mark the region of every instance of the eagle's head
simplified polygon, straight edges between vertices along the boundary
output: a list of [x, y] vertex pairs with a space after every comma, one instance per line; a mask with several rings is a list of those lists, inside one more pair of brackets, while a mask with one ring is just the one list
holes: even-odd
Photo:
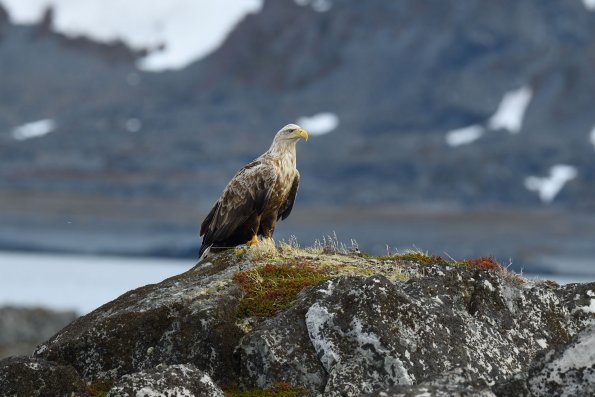
[[308, 140], [308, 133], [302, 128], [295, 124], [288, 124], [278, 131], [275, 137], [274, 141], [283, 141], [287, 142], [287, 141], [295, 143], [300, 139]]

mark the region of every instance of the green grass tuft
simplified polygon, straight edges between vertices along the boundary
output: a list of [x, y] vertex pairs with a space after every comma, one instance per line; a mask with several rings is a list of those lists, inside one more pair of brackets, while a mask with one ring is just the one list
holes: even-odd
[[240, 302], [237, 314], [238, 318], [254, 317], [270, 317], [287, 308], [296, 297], [299, 292], [305, 288], [327, 280], [331, 278], [329, 270], [318, 268], [296, 260], [282, 265], [270, 264], [265, 264], [257, 268], [234, 274], [233, 279], [243, 290], [244, 296]]

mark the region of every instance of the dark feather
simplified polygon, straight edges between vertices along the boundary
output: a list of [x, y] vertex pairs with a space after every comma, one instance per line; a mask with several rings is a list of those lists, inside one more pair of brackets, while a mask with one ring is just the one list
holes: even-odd
[[208, 214], [202, 223], [201, 226], [199, 235], [202, 236], [206, 233], [208, 227], [213, 218], [213, 217], [217, 210], [219, 206], [219, 201], [217, 201]]
[[286, 201], [282, 206], [277, 219], [285, 220], [290, 214], [292, 210], [294, 204], [298, 189], [300, 180], [300, 176], [299, 172], [297, 172], [292, 184], [292, 186]]
[[200, 254], [209, 246], [229, 247], [245, 243], [258, 231], [259, 218], [269, 201], [276, 177], [275, 169], [271, 165], [258, 161], [254, 161], [240, 170], [229, 183], [219, 199], [201, 225], [201, 235], [203, 239]]

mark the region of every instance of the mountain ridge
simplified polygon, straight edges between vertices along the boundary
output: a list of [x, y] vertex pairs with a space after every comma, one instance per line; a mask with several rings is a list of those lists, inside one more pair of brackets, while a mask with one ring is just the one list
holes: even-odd
[[[203, 216], [236, 170], [266, 150], [276, 129], [299, 118], [329, 111], [338, 117], [339, 127], [298, 147], [298, 166], [303, 177], [298, 202], [305, 208], [320, 208], [331, 203], [343, 209], [388, 205], [477, 209], [505, 207], [521, 211], [537, 207], [589, 213], [595, 208], [595, 154], [588, 135], [595, 125], [595, 79], [591, 78], [595, 57], [595, 17], [579, 1], [569, 2], [520, 0], [485, 4], [476, 0], [379, 2], [335, 1], [326, 13], [289, 1], [265, 1], [260, 13], [246, 15], [217, 50], [180, 71], [148, 73], [137, 70], [134, 63], [140, 53], [124, 49], [125, 57], [112, 58], [110, 46], [89, 47], [53, 33], [38, 35], [41, 26], [51, 27], [50, 14], [42, 25], [17, 26], [0, 17], [0, 81], [4, 91], [0, 101], [0, 206], [17, 209], [23, 218], [10, 220], [20, 226], [50, 216], [91, 225], [104, 223], [103, 217], [120, 199], [135, 203], [157, 200], [195, 209], [188, 217]], [[532, 93], [518, 133], [488, 127], [505, 95], [527, 85]], [[565, 182], [550, 204], [540, 202], [539, 192], [527, 189], [527, 177], [546, 179], [556, 165], [571, 165], [577, 175]], [[68, 199], [60, 206], [41, 204], [35, 209], [13, 199], [17, 197], [64, 197], [83, 202], [90, 196], [96, 200], [85, 214], [74, 213]], [[53, 120], [56, 128], [42, 137], [16, 141], [12, 131], [23, 124], [42, 119]], [[452, 147], [445, 140], [450, 131], [477, 125], [485, 129], [482, 136], [468, 144]], [[147, 224], [163, 226], [161, 214], [146, 213]], [[176, 217], [174, 227], [187, 227]], [[48, 227], [63, 227], [52, 220]]]

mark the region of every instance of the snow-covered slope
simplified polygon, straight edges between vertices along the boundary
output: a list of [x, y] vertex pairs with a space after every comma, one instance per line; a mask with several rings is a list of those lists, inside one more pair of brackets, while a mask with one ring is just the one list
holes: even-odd
[[262, 4], [262, 0], [220, 0], [214, 1], [170, 0], [147, 1], [143, 0], [25, 0], [0, 0], [8, 10], [14, 23], [29, 24], [38, 23], [49, 4], [54, 8], [54, 29], [71, 36], [87, 36], [98, 41], [107, 42], [119, 39], [136, 48], [153, 48], [164, 45], [164, 49], [153, 53], [140, 61], [139, 67], [146, 70], [156, 71], [181, 68], [207, 54], [219, 46], [238, 21], [248, 13], [258, 11]]

